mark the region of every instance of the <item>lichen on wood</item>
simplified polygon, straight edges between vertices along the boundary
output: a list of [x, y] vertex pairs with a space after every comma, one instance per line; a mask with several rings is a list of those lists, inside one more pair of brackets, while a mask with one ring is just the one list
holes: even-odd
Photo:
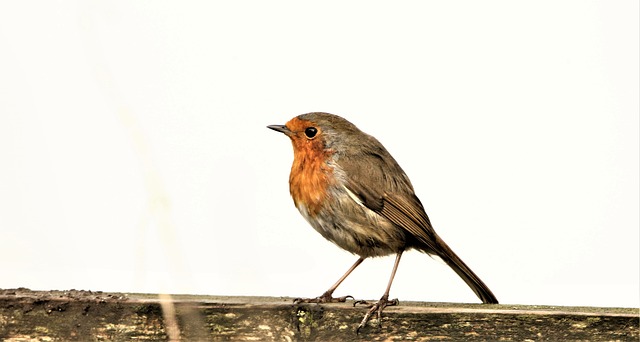
[[[640, 311], [636, 308], [602, 308], [407, 302], [385, 309], [380, 328], [374, 319], [357, 336], [355, 330], [367, 308], [349, 303], [321, 304], [294, 304], [292, 298], [172, 295], [172, 304], [181, 340], [268, 340], [278, 341], [411, 340], [415, 341], [444, 340], [456, 341], [495, 340], [519, 341], [532, 340], [638, 341], [640, 337]], [[84, 291], [31, 291], [27, 289], [0, 290], [0, 341], [128, 341], [132, 340], [169, 341], [161, 303], [157, 295]]]

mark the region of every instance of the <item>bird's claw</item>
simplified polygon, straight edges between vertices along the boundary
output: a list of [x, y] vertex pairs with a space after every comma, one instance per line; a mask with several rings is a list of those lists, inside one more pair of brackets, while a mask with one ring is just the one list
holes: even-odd
[[383, 296], [377, 303], [371, 304], [364, 300], [359, 300], [354, 302], [354, 306], [357, 304], [370, 304], [369, 307], [370, 308], [365, 315], [361, 322], [358, 326], [356, 330], [356, 334], [358, 334], [361, 328], [365, 326], [370, 319], [373, 313], [377, 313], [378, 325], [377, 323], [379, 329], [381, 326], [382, 311], [383, 311], [385, 307], [399, 305], [399, 299], [388, 300], [388, 296]]
[[329, 294], [326, 293], [318, 297], [312, 298], [298, 298], [294, 299], [294, 303], [296, 304], [307, 303], [341, 303], [346, 302], [347, 299], [354, 299], [354, 297], [350, 295], [339, 297], [333, 297]]
[[372, 304], [371, 305], [368, 301], [364, 300], [355, 300], [353, 303], [353, 307], [354, 307], [359, 304], [364, 304], [369, 305], [370, 308]]

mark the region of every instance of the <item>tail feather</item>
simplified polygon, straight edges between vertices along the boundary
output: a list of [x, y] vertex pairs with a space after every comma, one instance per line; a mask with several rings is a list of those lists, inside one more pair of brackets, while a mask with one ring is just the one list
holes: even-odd
[[438, 248], [437, 255], [459, 275], [482, 301], [484, 304], [498, 304], [498, 300], [488, 287], [450, 248], [440, 237], [436, 237], [436, 240]]

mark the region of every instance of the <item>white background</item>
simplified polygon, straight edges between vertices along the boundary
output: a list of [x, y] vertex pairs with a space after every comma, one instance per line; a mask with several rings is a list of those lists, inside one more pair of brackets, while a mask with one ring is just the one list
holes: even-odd
[[[322, 239], [298, 214], [289, 196], [287, 180], [293, 151], [287, 138], [264, 127], [269, 124], [282, 124], [295, 115], [312, 111], [339, 113], [383, 142], [409, 175], [438, 232], [505, 303], [639, 307], [639, 5], [637, 1], [321, 2], [43, 1], [5, 1], [0, 3], [0, 288], [65, 289], [229, 295], [318, 296], [357, 259]], [[473, 292], [445, 265], [412, 251], [404, 256], [390, 294], [403, 300], [477, 302]], [[367, 260], [335, 293], [376, 300], [384, 291], [394, 258]]]

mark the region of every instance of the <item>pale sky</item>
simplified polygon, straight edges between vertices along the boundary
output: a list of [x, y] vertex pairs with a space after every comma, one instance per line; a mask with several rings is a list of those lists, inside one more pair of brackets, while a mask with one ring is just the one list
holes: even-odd
[[[292, 149], [287, 137], [265, 128], [306, 112], [323, 111], [341, 115], [381, 141], [408, 174], [438, 233], [489, 286], [501, 303], [636, 307], [640, 306], [639, 139], [639, 1], [286, 2], [76, 1], [5, 1], [0, 8], [0, 288], [79, 289], [109, 291], [312, 297], [322, 294], [357, 258], [326, 241], [299, 216], [287, 191]], [[445, 265], [415, 251], [404, 254], [390, 296], [401, 300], [478, 302], [472, 291]], [[366, 260], [334, 294], [376, 300], [384, 292], [394, 257]]]

